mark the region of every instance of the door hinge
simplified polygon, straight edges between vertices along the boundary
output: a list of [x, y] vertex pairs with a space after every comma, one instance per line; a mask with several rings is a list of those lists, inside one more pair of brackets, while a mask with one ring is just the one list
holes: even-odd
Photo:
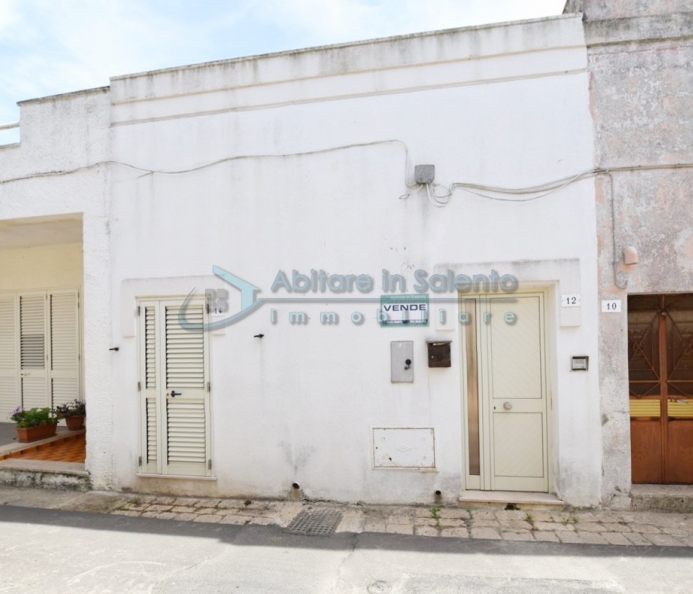
[[207, 382], [207, 392], [210, 392], [211, 390], [211, 382]]
[[138, 305], [137, 307], [137, 311], [136, 315], [139, 317], [141, 314], [141, 306]]
[[141, 468], [142, 464], [142, 456], [139, 456], [139, 465]]
[[137, 383], [137, 387], [138, 391], [141, 391], [141, 383], [139, 380]]
[[206, 313], [209, 314], [210, 314], [210, 306], [208, 301], [205, 305], [206, 309]]
[[212, 461], [210, 458], [208, 461], [208, 470], [211, 470], [212, 468]]

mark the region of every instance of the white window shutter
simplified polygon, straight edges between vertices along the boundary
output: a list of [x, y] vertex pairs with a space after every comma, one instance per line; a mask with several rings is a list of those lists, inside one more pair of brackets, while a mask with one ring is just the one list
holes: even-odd
[[54, 407], [79, 398], [80, 394], [79, 334], [78, 305], [78, 296], [76, 291], [58, 291], [49, 293], [48, 298], [50, 310], [50, 382], [52, 403]]
[[167, 464], [170, 470], [176, 466], [186, 470], [181, 474], [204, 474], [205, 466], [207, 460], [205, 404], [203, 398], [192, 401], [167, 399]]
[[[207, 379], [206, 336], [201, 327], [205, 320], [204, 303], [189, 303], [184, 312], [185, 319], [189, 324], [198, 325], [198, 329], [183, 328], [179, 321], [180, 304], [165, 303], [164, 307], [165, 311], [165, 349], [164, 358], [166, 385], [166, 461], [167, 473], [195, 476], [208, 474], [208, 396], [205, 388]], [[178, 396], [170, 396], [175, 391]]]
[[[204, 335], [203, 330], [192, 330], [181, 326], [179, 319], [180, 306], [166, 305], [166, 386], [168, 390], [204, 389], [205, 374]], [[191, 305], [186, 308], [185, 319], [187, 323], [201, 326], [203, 322], [203, 305]]]
[[146, 417], [145, 424], [145, 438], [146, 442], [144, 456], [144, 463], [147, 467], [154, 466], [150, 471], [157, 472], [158, 468], [157, 462], [159, 457], [158, 454], [158, 448], [157, 429], [158, 425], [157, 414], [157, 398], [145, 398], [146, 407], [145, 412]]
[[141, 472], [149, 474], [161, 473], [159, 449], [158, 428], [160, 423], [159, 419], [158, 376], [159, 365], [157, 356], [158, 350], [158, 304], [152, 303], [140, 307], [141, 356], [140, 389], [142, 393], [142, 435]]
[[17, 299], [14, 294], [0, 295], [0, 422], [10, 422], [10, 416], [12, 412], [20, 403], [18, 384], [18, 355], [17, 351], [18, 339]]
[[21, 363], [21, 369], [45, 369], [45, 294], [20, 295]]
[[145, 360], [145, 383], [147, 389], [155, 389], [157, 386], [157, 360], [156, 356], [157, 350], [156, 346], [157, 342], [156, 309], [154, 305], [145, 307], [145, 328], [144, 326], [145, 350], [144, 354]]
[[24, 408], [43, 407], [49, 406], [46, 366], [46, 293], [34, 293], [32, 294], [23, 294], [19, 296], [20, 318], [20, 356], [22, 404]]
[[140, 306], [140, 387], [142, 398], [142, 461], [139, 468], [141, 473], [183, 476], [210, 476], [210, 450], [208, 375], [208, 338], [202, 329], [205, 318], [204, 301], [189, 303], [185, 311], [186, 322], [200, 326], [195, 329], [184, 328], [178, 318], [182, 301], [141, 301]]

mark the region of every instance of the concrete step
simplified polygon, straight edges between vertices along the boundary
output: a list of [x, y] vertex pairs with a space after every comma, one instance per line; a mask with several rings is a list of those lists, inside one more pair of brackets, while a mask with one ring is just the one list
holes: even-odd
[[8, 458], [0, 462], [0, 484], [23, 487], [61, 489], [87, 491], [92, 487], [89, 475], [85, 469], [84, 464], [25, 459], [21, 458]]
[[639, 511], [655, 511], [685, 513], [693, 513], [693, 485], [633, 485], [631, 490], [632, 504], [632, 509]]
[[483, 508], [516, 509], [520, 510], [531, 509], [543, 510], [546, 509], [559, 509], [564, 507], [564, 503], [554, 495], [547, 493], [525, 492], [497, 491], [466, 490], [462, 492], [458, 500], [463, 507], [472, 508]]

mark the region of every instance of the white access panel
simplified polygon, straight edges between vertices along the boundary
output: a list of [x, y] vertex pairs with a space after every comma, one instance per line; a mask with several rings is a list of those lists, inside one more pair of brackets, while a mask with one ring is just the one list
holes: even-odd
[[373, 446], [374, 468], [405, 469], [435, 469], [435, 441], [433, 428], [373, 428]]

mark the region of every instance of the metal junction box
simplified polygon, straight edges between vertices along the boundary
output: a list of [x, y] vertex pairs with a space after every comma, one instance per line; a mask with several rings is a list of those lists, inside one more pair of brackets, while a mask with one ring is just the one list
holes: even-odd
[[391, 382], [396, 383], [404, 382], [412, 383], [414, 380], [413, 357], [413, 341], [393, 341], [391, 344]]
[[422, 165], [415, 165], [415, 182], [421, 184], [430, 184], [434, 182], [435, 176], [435, 166], [431, 164], [426, 164]]
[[428, 350], [428, 365], [430, 368], [443, 367], [451, 367], [451, 341], [439, 341], [435, 342], [427, 342]]

